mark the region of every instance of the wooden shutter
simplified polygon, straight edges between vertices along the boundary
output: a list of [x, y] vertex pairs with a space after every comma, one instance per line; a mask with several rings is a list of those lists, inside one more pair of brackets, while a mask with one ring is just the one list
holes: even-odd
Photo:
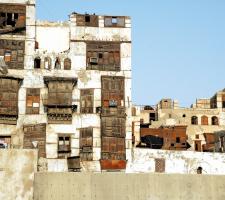
[[80, 91], [80, 105], [81, 109], [80, 112], [83, 113], [93, 113], [94, 108], [93, 110], [94, 93], [94, 90], [92, 89], [83, 89], [81, 90]]
[[81, 160], [89, 161], [93, 160], [93, 128], [83, 128], [81, 129], [80, 130], [80, 154]]
[[155, 172], [160, 173], [166, 172], [165, 171], [165, 159], [155, 159]]
[[23, 129], [24, 131], [24, 137], [23, 148], [26, 149], [33, 149], [37, 148], [33, 145], [37, 142], [37, 147], [39, 151], [38, 154], [39, 157], [46, 157], [46, 124], [38, 124], [36, 125], [25, 125]]
[[26, 103], [26, 113], [29, 114], [39, 114], [40, 102], [40, 89], [38, 88], [27, 88]]
[[[88, 42], [87, 45], [87, 69], [93, 70], [110, 71], [120, 71], [120, 43], [112, 42]], [[92, 58], [96, 58], [97, 62], [98, 63], [91, 63]]]

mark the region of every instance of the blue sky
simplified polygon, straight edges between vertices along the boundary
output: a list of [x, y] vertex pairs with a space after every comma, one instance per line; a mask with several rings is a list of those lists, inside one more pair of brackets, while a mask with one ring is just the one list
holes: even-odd
[[225, 0], [65, 0], [61, 1], [57, 0], [37, 0], [37, 18], [42, 20], [59, 21], [63, 21], [67, 20], [70, 13], [74, 11], [81, 13], [90, 13], [114, 15], [127, 15], [132, 17], [132, 27], [133, 53], [132, 57], [133, 81], [133, 87], [132, 96], [134, 104], [155, 104], [162, 98], [170, 97], [178, 100], [182, 106], [188, 106], [194, 102], [196, 98], [212, 96], [216, 91], [225, 88]]

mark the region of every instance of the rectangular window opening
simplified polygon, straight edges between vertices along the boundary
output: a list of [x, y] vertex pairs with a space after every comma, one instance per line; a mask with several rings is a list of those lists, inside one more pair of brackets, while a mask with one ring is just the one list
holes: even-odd
[[65, 158], [70, 157], [71, 149], [71, 140], [70, 136], [67, 135], [63, 136], [65, 135], [61, 135], [59, 136], [58, 137], [58, 158]]
[[118, 22], [118, 18], [116, 17], [112, 17], [112, 24], [117, 24]]
[[90, 23], [90, 15], [85, 15], [85, 21], [86, 23]]

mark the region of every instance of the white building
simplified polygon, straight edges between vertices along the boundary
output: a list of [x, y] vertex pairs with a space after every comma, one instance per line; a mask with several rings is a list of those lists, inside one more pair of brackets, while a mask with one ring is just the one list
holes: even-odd
[[131, 23], [130, 17], [104, 16], [71, 13], [69, 21], [60, 23], [56, 22], [35, 21], [35, 0], [2, 0], [0, 4], [0, 58], [3, 71], [0, 69], [0, 141], [12, 148], [39, 148], [39, 157], [47, 158], [48, 171], [63, 171], [67, 170], [66, 158], [70, 156], [80, 156], [82, 169], [95, 171], [106, 170], [125, 170], [127, 161], [131, 159], [132, 138], [131, 127], [132, 122], [131, 117]]

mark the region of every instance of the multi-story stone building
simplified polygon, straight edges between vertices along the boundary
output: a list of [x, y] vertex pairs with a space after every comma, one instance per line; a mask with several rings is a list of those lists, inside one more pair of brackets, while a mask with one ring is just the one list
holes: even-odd
[[57, 22], [35, 21], [35, 0], [2, 0], [0, 4], [0, 87], [0, 142], [4, 148], [39, 148], [39, 158], [44, 158], [49, 171], [67, 171], [67, 157], [80, 156], [82, 170], [98, 171], [103, 170], [125, 170], [127, 161], [131, 159], [132, 138], [131, 97], [131, 21], [130, 17], [120, 16], [104, 16], [72, 13], [68, 22]]

